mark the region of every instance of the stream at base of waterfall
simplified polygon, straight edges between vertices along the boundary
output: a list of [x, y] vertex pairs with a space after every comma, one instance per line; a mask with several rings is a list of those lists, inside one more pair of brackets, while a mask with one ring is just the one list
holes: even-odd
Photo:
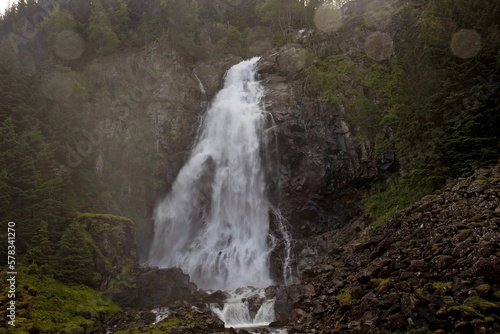
[[[270, 230], [269, 217], [272, 212], [276, 217], [276, 209], [270, 207], [266, 194], [263, 152], [267, 152], [263, 144], [269, 117], [263, 106], [264, 90], [257, 78], [256, 64], [259, 58], [255, 57], [233, 66], [226, 74], [224, 86], [212, 102], [208, 109], [198, 132], [198, 137], [188, 160], [179, 173], [170, 192], [155, 209], [155, 237], [151, 248], [149, 264], [163, 268], [172, 267], [181, 267], [201, 289], [229, 291], [229, 296], [223, 308], [212, 306], [212, 311], [224, 321], [227, 327], [242, 328], [252, 328], [266, 326], [275, 319], [274, 300], [266, 300], [263, 289], [271, 284], [269, 258], [277, 240]], [[284, 282], [290, 272], [290, 260], [285, 258]], [[248, 308], [251, 300], [259, 300], [259, 307]], [[287, 238], [288, 234], [280, 220], [281, 236]], [[283, 257], [290, 256], [290, 241], [286, 240], [287, 248]]]

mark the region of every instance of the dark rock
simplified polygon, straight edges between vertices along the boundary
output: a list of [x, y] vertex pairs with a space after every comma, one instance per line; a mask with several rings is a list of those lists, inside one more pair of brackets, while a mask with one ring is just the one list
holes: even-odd
[[119, 288], [111, 290], [107, 293], [112, 300], [122, 307], [126, 307], [147, 308], [172, 305], [177, 301], [194, 301], [197, 289], [196, 285], [190, 281], [189, 276], [183, 273], [181, 269], [177, 268], [160, 269], [156, 268], [147, 268], [134, 275], [128, 277], [126, 281], [121, 284]]
[[221, 88], [223, 84], [224, 76], [228, 69], [234, 65], [242, 61], [241, 58], [233, 55], [229, 55], [224, 58], [214, 63], [204, 63], [199, 65], [195, 67], [194, 72], [202, 83], [206, 92], [208, 99], [211, 100]]
[[205, 297], [204, 300], [207, 303], [218, 303], [220, 304], [224, 302], [229, 296], [227, 293], [220, 290], [218, 290], [214, 292]]
[[498, 257], [494, 256], [490, 256], [488, 259], [483, 258], [479, 259], [473, 266], [472, 271], [476, 276], [480, 276], [485, 277], [488, 281], [493, 282], [498, 282], [498, 278], [500, 277], [500, 261]]
[[409, 270], [411, 270], [415, 272], [424, 272], [429, 270], [430, 266], [430, 265], [425, 262], [425, 260], [412, 260], [410, 265]]
[[287, 325], [289, 321], [290, 318], [289, 315], [288, 315], [284, 313], [278, 313], [275, 321], [270, 323], [269, 326], [270, 327], [283, 327]]
[[441, 255], [443, 256], [439, 256], [432, 260], [436, 268], [440, 269], [444, 269], [448, 267], [453, 263], [455, 262], [455, 258], [451, 256], [447, 255]]
[[279, 70], [287, 75], [295, 74], [296, 73], [305, 70], [305, 49], [301, 45], [297, 44], [288, 44], [280, 48], [278, 55], [276, 59]]
[[412, 277], [413, 277], [413, 273], [408, 271], [403, 271], [400, 275], [400, 280], [404, 280], [409, 278]]
[[400, 297], [401, 309], [402, 313], [405, 317], [409, 317], [415, 309], [415, 300], [412, 296], [411, 294], [406, 293], [402, 293]]
[[485, 191], [485, 190], [489, 188], [489, 186], [488, 182], [481, 180], [476, 180], [467, 187], [467, 191], [469, 194], [476, 193], [481, 193]]

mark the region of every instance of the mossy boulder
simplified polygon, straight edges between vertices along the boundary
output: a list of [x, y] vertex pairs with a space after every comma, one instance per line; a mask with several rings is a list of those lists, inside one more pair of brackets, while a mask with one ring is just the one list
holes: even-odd
[[88, 233], [87, 240], [91, 247], [92, 254], [94, 261], [94, 271], [100, 275], [96, 286], [101, 290], [105, 290], [113, 279], [121, 279], [134, 269], [138, 267], [135, 231], [134, 223], [128, 218], [105, 214], [98, 214], [82, 213], [78, 215], [78, 219]]

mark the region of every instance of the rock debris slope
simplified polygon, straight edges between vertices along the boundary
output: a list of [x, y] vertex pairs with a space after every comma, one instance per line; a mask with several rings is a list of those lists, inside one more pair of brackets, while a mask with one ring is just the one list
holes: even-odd
[[500, 329], [500, 259], [500, 166], [489, 169], [479, 170], [472, 175], [461, 178], [454, 184], [398, 213], [379, 227], [358, 232], [357, 238], [344, 245], [335, 244], [329, 249], [329, 253], [321, 263], [307, 267], [301, 273], [301, 283], [285, 287], [271, 286], [266, 291], [268, 297], [277, 297], [276, 307], [279, 314], [276, 326], [288, 325], [289, 332], [306, 333], [384, 333], [388, 331], [404, 331], [414, 328], [428, 327], [434, 333], [457, 332], [466, 333], [497, 333]]

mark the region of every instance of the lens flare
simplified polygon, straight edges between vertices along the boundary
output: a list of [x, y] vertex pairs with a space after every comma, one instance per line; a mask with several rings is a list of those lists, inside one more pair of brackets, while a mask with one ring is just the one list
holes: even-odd
[[341, 10], [331, 5], [323, 4], [316, 9], [314, 16], [314, 21], [316, 28], [324, 32], [333, 32], [339, 29], [342, 23], [342, 19]]
[[462, 29], [453, 35], [451, 43], [451, 49], [454, 55], [460, 58], [465, 59], [473, 57], [477, 55], [480, 50], [481, 46], [481, 37], [475, 30], [469, 29]]
[[365, 51], [368, 56], [376, 61], [380, 61], [388, 59], [392, 56], [393, 52], [393, 41], [391, 37], [386, 33], [376, 32], [368, 36], [365, 42]]
[[391, 6], [387, 3], [383, 1], [374, 1], [366, 5], [364, 19], [365, 24], [369, 27], [374, 29], [381, 30], [386, 29], [390, 25], [392, 18], [392, 10]]
[[54, 50], [57, 56], [63, 59], [67, 60], [71, 60], [78, 59], [84, 51], [84, 41], [82, 37], [77, 33], [71, 30], [64, 30], [57, 35], [54, 46]]

